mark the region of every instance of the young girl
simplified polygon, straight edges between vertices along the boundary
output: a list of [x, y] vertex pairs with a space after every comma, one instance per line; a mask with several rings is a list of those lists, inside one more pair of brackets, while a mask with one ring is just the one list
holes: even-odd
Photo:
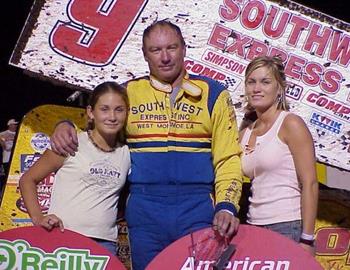
[[[58, 155], [50, 150], [46, 150], [42, 156], [21, 178], [19, 183], [21, 192], [27, 209], [33, 223], [50, 230], [57, 226], [62, 230], [66, 228], [92, 238], [114, 254], [116, 254], [116, 243], [118, 230], [116, 222], [117, 214], [117, 206], [120, 192], [130, 168], [130, 159], [129, 150], [125, 143], [125, 128], [128, 111], [128, 99], [125, 89], [116, 83], [112, 82], [106, 82], [97, 86], [91, 94], [87, 111], [89, 122], [88, 132], [81, 132], [78, 136], [79, 146], [78, 151], [75, 155], [66, 157]], [[47, 215], [42, 214], [37, 198], [37, 192], [36, 185], [51, 172], [56, 172], [51, 199], [51, 204]]]

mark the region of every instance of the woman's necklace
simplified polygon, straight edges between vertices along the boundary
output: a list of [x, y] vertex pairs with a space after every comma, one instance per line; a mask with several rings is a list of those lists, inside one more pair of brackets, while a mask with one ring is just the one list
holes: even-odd
[[113, 148], [107, 150], [99, 146], [94, 140], [91, 133], [91, 130], [89, 130], [87, 131], [88, 137], [91, 142], [95, 147], [103, 152], [104, 152], [108, 153], [113, 152], [115, 151], [117, 147], [113, 147]]

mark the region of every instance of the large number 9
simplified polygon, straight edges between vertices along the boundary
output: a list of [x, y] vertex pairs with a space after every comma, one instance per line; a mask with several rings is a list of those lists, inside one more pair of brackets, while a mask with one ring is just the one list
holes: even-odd
[[89, 65], [98, 66], [103, 66], [107, 65], [111, 62], [123, 43], [133, 25], [146, 4], [149, 0], [70, 0], [67, 6], [67, 14], [70, 21], [68, 22], [58, 21], [50, 34], [50, 45], [54, 51], [63, 56], [75, 61]]

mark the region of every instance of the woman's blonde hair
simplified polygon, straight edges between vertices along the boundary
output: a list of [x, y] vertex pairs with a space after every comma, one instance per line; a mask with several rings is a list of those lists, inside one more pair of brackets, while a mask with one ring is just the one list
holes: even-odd
[[[280, 89], [280, 93], [278, 97], [277, 103], [277, 108], [281, 110], [288, 111], [289, 107], [286, 98], [286, 93], [285, 93], [287, 85], [285, 72], [284, 71], [284, 66], [282, 60], [277, 56], [272, 57], [270, 56], [262, 56], [254, 59], [249, 63], [246, 69], [245, 74], [245, 85], [248, 79], [252, 72], [259, 68], [263, 67], [267, 67], [276, 80]], [[247, 126], [250, 122], [254, 122], [256, 119], [256, 113], [253, 107], [252, 108], [248, 103], [245, 108], [245, 115], [243, 119], [243, 122], [240, 129]]]
[[287, 85], [283, 62], [280, 58], [276, 56], [272, 57], [268, 56], [262, 56], [254, 59], [249, 63], [246, 69], [245, 74], [245, 83], [247, 83], [247, 80], [251, 73], [257, 69], [262, 67], [266, 67], [269, 69], [276, 80], [281, 90], [279, 99], [278, 100], [278, 109], [285, 110], [285, 111], [289, 110], [289, 107], [287, 103], [285, 91]]

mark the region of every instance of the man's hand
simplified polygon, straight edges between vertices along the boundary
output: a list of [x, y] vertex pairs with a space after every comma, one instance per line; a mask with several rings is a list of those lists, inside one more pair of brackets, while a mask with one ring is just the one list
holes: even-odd
[[58, 227], [62, 233], [64, 230], [64, 226], [62, 221], [60, 218], [53, 214], [49, 214], [47, 215], [43, 215], [39, 217], [35, 218], [35, 216], [32, 220], [35, 225], [40, 226], [44, 228], [49, 231], [51, 231], [53, 228]]
[[238, 218], [237, 218], [232, 214], [228, 212], [221, 210], [215, 214], [213, 222], [213, 226], [214, 230], [218, 231], [221, 236], [223, 237], [230, 238], [237, 232], [239, 224], [240, 223]]
[[70, 155], [74, 156], [78, 146], [77, 132], [73, 126], [66, 122], [61, 122], [61, 123], [57, 125], [52, 136], [51, 137], [51, 149], [56, 153], [60, 155], [66, 156]]

